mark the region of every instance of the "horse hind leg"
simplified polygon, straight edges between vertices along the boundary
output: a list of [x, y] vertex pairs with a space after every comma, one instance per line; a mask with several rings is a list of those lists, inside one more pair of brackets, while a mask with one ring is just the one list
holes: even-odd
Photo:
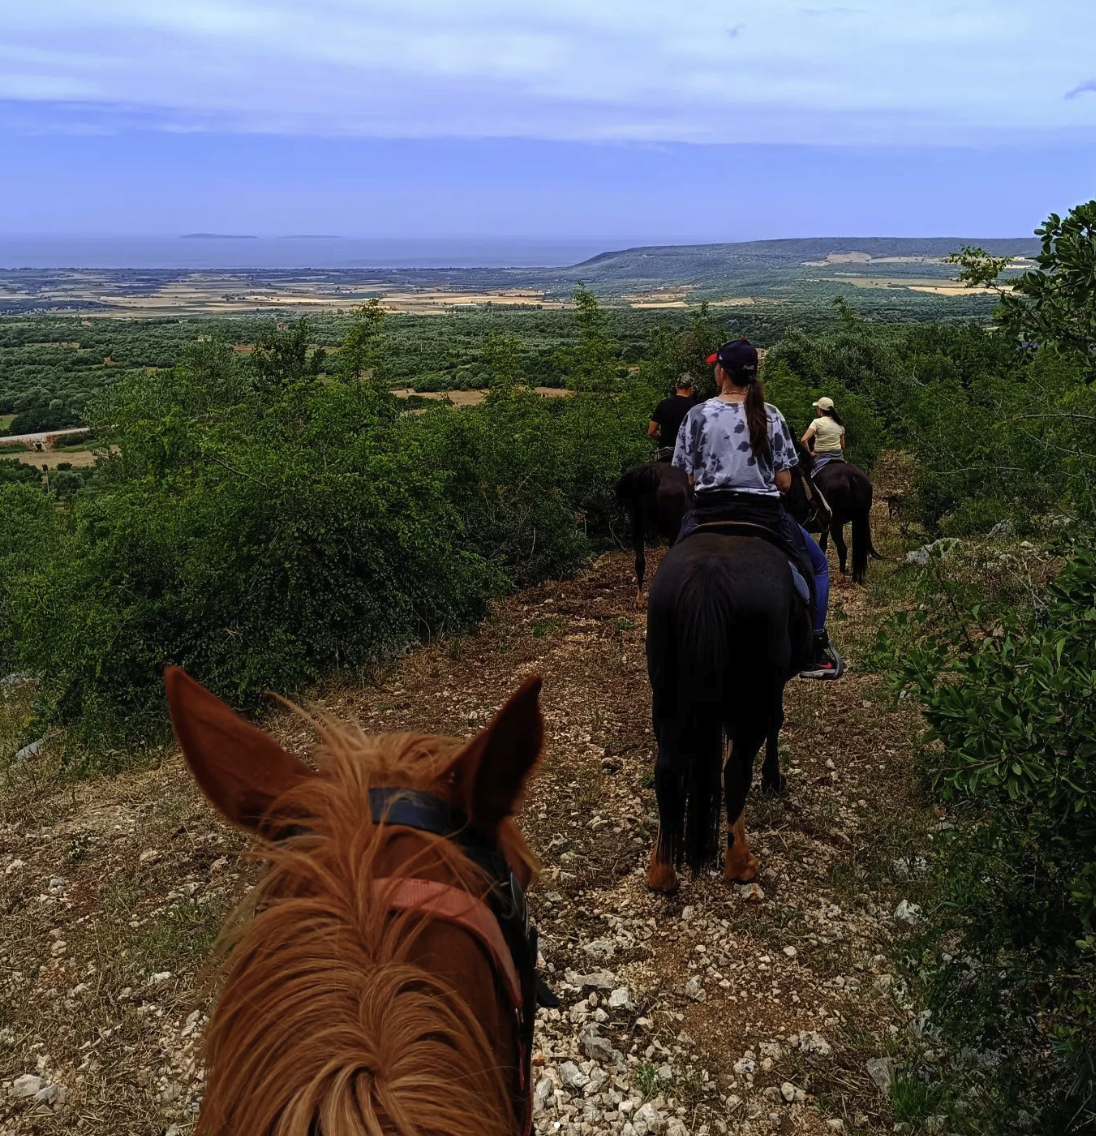
[[685, 799], [681, 777], [670, 755], [660, 741], [658, 758], [655, 770], [655, 786], [659, 817], [658, 833], [650, 855], [646, 884], [650, 890], [665, 893], [673, 892], [677, 888], [676, 858], [683, 838]]
[[756, 882], [759, 872], [758, 862], [749, 849], [745, 825], [745, 805], [752, 778], [753, 761], [763, 737], [746, 738], [740, 733], [731, 747], [724, 769], [724, 787], [728, 817], [728, 834], [724, 876], [729, 880], [740, 883]]
[[783, 690], [782, 685], [776, 693], [773, 719], [766, 740], [766, 756], [762, 767], [761, 784], [761, 792], [766, 795], [776, 796], [783, 795], [787, 789], [787, 781], [780, 768], [779, 753], [779, 735], [784, 722], [783, 705]]
[[644, 607], [644, 594], [643, 590], [645, 574], [645, 530], [642, 518], [637, 509], [632, 518], [634, 556], [634, 563], [637, 585], [635, 605], [637, 609]]
[[844, 539], [843, 528], [842, 524], [834, 523], [831, 529], [834, 541], [835, 548], [838, 554], [840, 571], [842, 575], [847, 575], [848, 547]]

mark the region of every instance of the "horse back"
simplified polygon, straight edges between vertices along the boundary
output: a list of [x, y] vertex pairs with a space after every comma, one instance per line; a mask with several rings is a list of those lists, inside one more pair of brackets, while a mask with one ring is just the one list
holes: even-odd
[[678, 688], [726, 702], [735, 686], [769, 685], [775, 676], [782, 679], [793, 673], [800, 658], [805, 629], [809, 637], [809, 619], [796, 598], [787, 556], [768, 542], [756, 538], [695, 533], [674, 546], [663, 558], [649, 594], [647, 637], [648, 669], [653, 687]]

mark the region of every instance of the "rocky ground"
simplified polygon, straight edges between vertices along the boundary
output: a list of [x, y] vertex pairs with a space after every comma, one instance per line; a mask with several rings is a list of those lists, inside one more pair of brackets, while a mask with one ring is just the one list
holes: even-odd
[[[751, 801], [746, 818], [762, 868], [760, 888], [745, 892], [714, 876], [688, 879], [671, 899], [646, 892], [643, 871], [656, 826], [642, 612], [636, 612], [628, 554], [609, 554], [574, 581], [547, 584], [504, 601], [474, 635], [418, 650], [364, 688], [320, 691], [319, 708], [377, 731], [413, 728], [462, 735], [482, 725], [526, 673], [542, 673], [549, 745], [523, 812], [522, 826], [545, 867], [531, 898], [550, 982], [562, 1000], [560, 1010], [540, 1010], [534, 1071], [537, 1133], [702, 1136], [723, 1133], [889, 1133], [903, 1117], [890, 1088], [896, 1061], [929, 1044], [919, 1038], [923, 1022], [891, 960], [919, 915], [908, 905], [940, 819], [915, 794], [910, 766], [918, 725], [915, 713], [887, 697], [878, 679], [857, 666], [887, 606], [889, 565], [873, 565], [874, 586], [835, 588], [831, 629], [853, 666], [841, 683], [792, 682], [782, 749], [790, 792], [776, 803]], [[115, 1136], [191, 1131], [200, 1105], [203, 1076], [194, 1059], [210, 1004], [203, 982], [203, 963], [219, 926], [261, 867], [240, 856], [243, 842], [205, 807], [176, 753], [166, 753], [156, 768], [96, 782], [59, 784], [48, 746], [8, 774], [0, 805], [0, 1133], [80, 1133]], [[280, 713], [270, 728], [300, 752], [311, 742], [300, 721]], [[876, 544], [887, 541], [884, 508], [878, 511]]]

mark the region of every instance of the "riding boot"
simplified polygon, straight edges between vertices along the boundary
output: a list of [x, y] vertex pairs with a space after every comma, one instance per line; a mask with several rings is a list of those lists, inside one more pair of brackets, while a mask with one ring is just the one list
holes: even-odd
[[814, 635], [814, 662], [800, 672], [800, 678], [835, 679], [840, 678], [844, 671], [845, 667], [844, 661], [830, 642], [827, 631], [823, 630]]

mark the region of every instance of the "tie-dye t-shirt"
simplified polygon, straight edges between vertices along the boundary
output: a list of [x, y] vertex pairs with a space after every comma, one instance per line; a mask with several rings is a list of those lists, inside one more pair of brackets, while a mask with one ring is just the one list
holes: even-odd
[[694, 486], [697, 491], [721, 489], [774, 497], [780, 496], [774, 480], [776, 472], [792, 468], [799, 462], [790, 431], [780, 411], [766, 403], [773, 460], [756, 459], [751, 450], [744, 404], [727, 402], [714, 398], [692, 408], [679, 430], [672, 464], [694, 476]]

